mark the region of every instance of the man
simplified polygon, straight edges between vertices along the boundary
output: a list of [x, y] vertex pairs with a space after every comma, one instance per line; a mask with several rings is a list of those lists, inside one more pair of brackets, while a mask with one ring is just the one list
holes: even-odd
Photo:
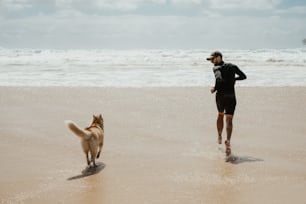
[[234, 87], [236, 80], [242, 80], [246, 79], [246, 75], [235, 65], [228, 63], [224, 63], [223, 61], [221, 52], [217, 51], [213, 51], [207, 59], [214, 65], [213, 70], [215, 77], [215, 86], [210, 89], [212, 94], [216, 92], [216, 103], [218, 111], [217, 123], [218, 139], [218, 143], [222, 145], [222, 135], [224, 120], [224, 115], [225, 113], [227, 140], [225, 141], [226, 153], [226, 159], [228, 162], [231, 152], [230, 141], [231, 139], [233, 124], [232, 122], [235, 110], [236, 104], [235, 88]]

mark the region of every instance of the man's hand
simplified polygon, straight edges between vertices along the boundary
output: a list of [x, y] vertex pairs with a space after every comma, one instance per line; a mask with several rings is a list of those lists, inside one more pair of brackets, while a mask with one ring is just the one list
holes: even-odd
[[216, 91], [214, 87], [212, 87], [210, 91], [212, 94]]

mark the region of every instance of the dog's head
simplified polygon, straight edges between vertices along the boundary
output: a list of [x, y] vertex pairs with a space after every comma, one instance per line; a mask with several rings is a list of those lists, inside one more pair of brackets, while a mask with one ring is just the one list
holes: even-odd
[[104, 122], [103, 118], [101, 114], [97, 115], [93, 115], [93, 119], [92, 124], [94, 124], [99, 125], [103, 130], [104, 126]]

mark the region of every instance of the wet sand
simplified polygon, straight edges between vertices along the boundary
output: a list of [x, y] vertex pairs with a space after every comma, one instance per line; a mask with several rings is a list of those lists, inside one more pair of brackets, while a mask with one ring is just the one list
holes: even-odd
[[[237, 88], [238, 103], [234, 120], [234, 130], [232, 138], [232, 149], [236, 160], [232, 162], [224, 162], [224, 145], [218, 145], [215, 122], [217, 112], [214, 101], [214, 96], [210, 94], [208, 87], [194, 88], [65, 88], [61, 87], [43, 88], [0, 87], [0, 203], [30, 203], [39, 204], [69, 203], [73, 204], [84, 203], [183, 203], [213, 203], [253, 204], [264, 203], [306, 203], [306, 177], [306, 88], [291, 87], [269, 88]], [[89, 124], [93, 113], [102, 113], [105, 120], [105, 144], [97, 169], [86, 169], [86, 161], [77, 137], [70, 133], [63, 121], [69, 119], [84, 127]]]

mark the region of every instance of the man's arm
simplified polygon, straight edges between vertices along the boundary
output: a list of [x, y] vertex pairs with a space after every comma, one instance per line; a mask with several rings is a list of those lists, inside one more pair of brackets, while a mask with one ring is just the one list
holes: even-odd
[[213, 93], [221, 88], [224, 82], [224, 79], [223, 81], [221, 70], [222, 66], [215, 66], [213, 69], [213, 70], [215, 77], [215, 86], [214, 86], [212, 90], [211, 88], [211, 93]]
[[235, 77], [235, 80], [243, 80], [247, 78], [247, 77], [236, 65], [235, 68], [235, 74], [239, 75], [237, 76], [239, 77]]

